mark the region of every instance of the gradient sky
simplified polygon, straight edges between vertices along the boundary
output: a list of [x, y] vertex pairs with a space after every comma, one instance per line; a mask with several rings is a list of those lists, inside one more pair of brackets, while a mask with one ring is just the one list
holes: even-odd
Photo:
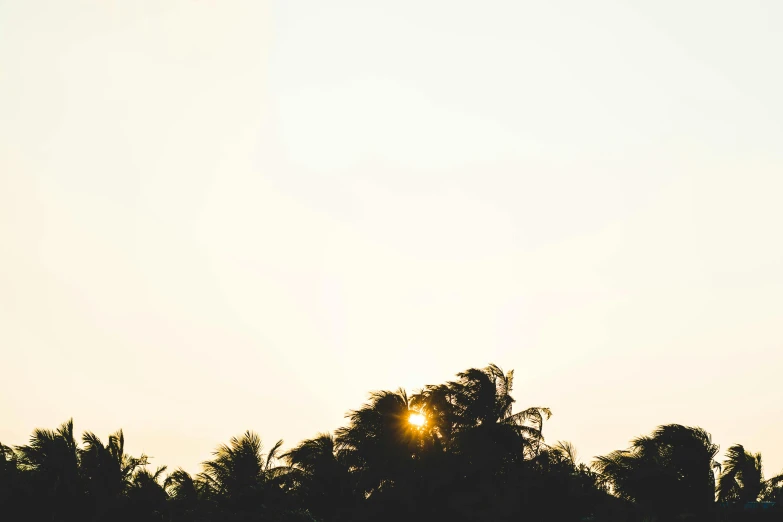
[[54, 427], [73, 415], [78, 432], [125, 429], [129, 452], [153, 455], [153, 462], [195, 471], [216, 445], [249, 428], [258, 431], [269, 446], [282, 437], [287, 445], [342, 425], [344, 412], [361, 405], [370, 390], [443, 382], [460, 370], [493, 362], [516, 371], [515, 394], [521, 406], [550, 406], [555, 414], [543, 430], [548, 441], [571, 440], [584, 459], [626, 446], [630, 439], [669, 421], [704, 426], [724, 449], [737, 442], [764, 455], [768, 477], [783, 469], [783, 240], [783, 68], [782, 1], [673, 1], [345, 2], [0, 0], [0, 404], [0, 442], [24, 444], [34, 427]]

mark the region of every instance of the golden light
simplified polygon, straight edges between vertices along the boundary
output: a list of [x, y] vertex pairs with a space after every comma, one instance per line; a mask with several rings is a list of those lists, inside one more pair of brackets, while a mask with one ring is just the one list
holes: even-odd
[[425, 424], [426, 420], [424, 416], [420, 413], [412, 413], [409, 417], [409, 423], [416, 427], [421, 427]]

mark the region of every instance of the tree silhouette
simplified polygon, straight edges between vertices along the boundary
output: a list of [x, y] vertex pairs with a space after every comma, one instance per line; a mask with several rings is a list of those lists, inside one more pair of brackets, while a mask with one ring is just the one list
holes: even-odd
[[204, 471], [198, 475], [204, 481], [210, 495], [216, 498], [222, 507], [243, 512], [252, 510], [258, 505], [264, 505], [270, 495], [274, 495], [274, 490], [277, 486], [273, 480], [281, 473], [276, 466], [276, 460], [283, 441], [278, 441], [266, 455], [263, 454], [261, 439], [256, 433], [248, 430], [241, 437], [233, 437], [228, 444], [220, 445], [213, 454], [214, 458], [203, 463]]
[[761, 494], [762, 500], [775, 502], [783, 506], [783, 473], [780, 474], [765, 481], [763, 485], [763, 489]]
[[28, 444], [17, 448], [22, 466], [29, 471], [32, 491], [38, 499], [33, 508], [41, 516], [45, 516], [53, 520], [72, 520], [77, 518], [79, 511], [83, 508], [84, 496], [79, 474], [79, 464], [77, 443], [74, 437], [74, 429], [73, 420], [71, 419], [55, 430], [35, 429]]
[[21, 482], [25, 477], [20, 467], [19, 458], [17, 452], [12, 448], [0, 443], [0, 507], [5, 507], [8, 512], [16, 511], [16, 507], [20, 500], [20, 497], [23, 493], [21, 489]]
[[151, 472], [145, 468], [138, 469], [133, 475], [127, 494], [129, 513], [132, 519], [139, 522], [146, 521], [157, 521], [162, 520], [164, 515], [167, 511], [167, 505], [168, 495], [161, 483], [166, 467], [162, 466]]
[[356, 473], [353, 473], [349, 465], [350, 455], [343, 446], [337, 443], [331, 434], [323, 433], [312, 439], [307, 439], [284, 455], [291, 468], [288, 477], [288, 483], [300, 498], [302, 503], [318, 518], [328, 522], [341, 519], [352, 511], [363, 497], [357, 494]]
[[387, 391], [372, 392], [369, 403], [348, 414], [349, 425], [336, 431], [336, 440], [345, 454], [344, 458], [349, 467], [357, 477], [358, 488], [368, 497], [385, 488], [390, 488], [410, 475], [414, 458], [420, 446], [421, 431], [409, 422], [410, 415], [416, 412], [410, 408], [407, 393], [402, 388], [395, 392]]
[[199, 478], [195, 478], [184, 470], [179, 468], [167, 476], [164, 482], [164, 488], [169, 498], [170, 511], [173, 521], [197, 520], [204, 516], [213, 514], [215, 510], [213, 500], [210, 494], [210, 489], [206, 482]]
[[84, 481], [88, 499], [92, 506], [95, 520], [101, 520], [110, 516], [117, 517], [123, 508], [124, 495], [131, 486], [134, 473], [141, 467], [147, 465], [149, 459], [143, 455], [137, 459], [128, 455], [124, 452], [124, 436], [121, 429], [108, 437], [108, 442], [105, 446], [98, 437], [91, 432], [85, 432], [82, 437], [83, 447], [78, 450], [80, 473]]
[[727, 451], [722, 467], [722, 472], [719, 477], [717, 492], [719, 501], [738, 501], [744, 503], [757, 500], [763, 488], [763, 473], [760, 453], [753, 454], [746, 451], [743, 446], [738, 444], [730, 447]]
[[704, 518], [713, 507], [715, 483], [713, 471], [718, 465], [715, 459], [719, 447], [712, 443], [711, 437], [704, 429], [672, 424], [658, 427], [650, 436], [643, 436], [633, 440], [630, 449], [613, 452], [606, 456], [598, 457], [594, 465], [616, 494], [639, 505], [643, 511], [666, 520], [685, 514]]
[[444, 384], [426, 386], [417, 394], [412, 397], [412, 405], [427, 411], [439, 439], [447, 447], [461, 453], [474, 455], [482, 459], [512, 455], [516, 458], [535, 455], [543, 439], [542, 432], [543, 422], [551, 416], [549, 408], [533, 407], [513, 413], [514, 398], [510, 395], [513, 385], [513, 370], [506, 373], [494, 363], [483, 369], [472, 368], [458, 374], [458, 380]]
[[320, 433], [283, 453], [281, 440], [265, 452], [259, 435], [250, 430], [217, 447], [195, 476], [180, 468], [168, 473], [165, 465], [151, 470], [148, 457], [127, 455], [122, 429], [110, 435], [105, 443], [89, 430], [77, 440], [71, 419], [55, 430], [35, 429], [27, 445], [12, 447], [0, 444], [0, 520], [42, 522], [227, 522], [250, 521], [289, 522], [493, 521], [664, 522], [684, 519], [711, 520], [717, 500], [730, 506], [717, 512], [725, 521], [783, 521], [782, 510], [743, 510], [744, 502], [760, 499], [783, 504], [783, 475], [764, 480], [760, 457], [735, 444], [728, 451], [716, 486], [715, 476], [717, 447], [705, 429], [674, 424], [662, 425], [650, 434], [633, 439], [629, 448], [598, 457], [591, 467], [580, 461], [575, 446], [569, 442], [545, 443], [542, 426], [552, 413], [545, 407], [530, 407], [514, 411], [513, 374], [493, 364], [483, 368], [469, 368], [445, 383], [427, 385], [411, 396], [404, 390], [371, 392], [367, 402], [346, 415], [348, 421], [333, 433]]

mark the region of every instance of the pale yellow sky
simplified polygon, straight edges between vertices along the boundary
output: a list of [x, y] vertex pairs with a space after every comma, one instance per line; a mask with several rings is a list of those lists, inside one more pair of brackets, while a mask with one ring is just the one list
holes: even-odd
[[571, 439], [585, 458], [626, 446], [628, 440], [666, 422], [702, 425], [724, 449], [737, 442], [764, 454], [768, 475], [783, 469], [782, 421], [783, 213], [783, 73], [777, 65], [783, 44], [783, 2], [761, 1], [344, 2], [0, 0], [0, 346], [3, 368], [0, 384], [0, 442], [22, 444], [35, 426], [53, 427], [73, 415], [78, 431], [126, 430], [130, 452], [147, 452], [159, 463], [195, 471], [215, 446], [247, 428], [257, 430], [269, 445], [283, 437], [287, 445], [342, 424], [344, 412], [361, 404], [369, 390], [442, 382], [464, 368], [494, 363], [515, 371], [519, 405], [550, 405], [555, 415], [544, 430], [549, 440]]

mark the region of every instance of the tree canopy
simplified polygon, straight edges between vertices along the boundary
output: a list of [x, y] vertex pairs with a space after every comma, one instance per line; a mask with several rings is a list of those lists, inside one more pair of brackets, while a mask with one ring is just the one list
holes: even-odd
[[426, 385], [410, 394], [404, 389], [371, 392], [367, 402], [346, 414], [346, 424], [332, 432], [322, 432], [284, 451], [283, 440], [265, 446], [260, 435], [250, 430], [217, 447], [194, 476], [182, 469], [153, 468], [149, 456], [126, 454], [124, 432], [119, 430], [104, 439], [88, 430], [78, 439], [71, 419], [55, 429], [35, 429], [26, 445], [0, 445], [0, 519], [55, 522], [88, 521], [324, 521], [545, 521], [716, 520], [744, 520], [757, 515], [783, 520], [778, 504], [761, 504], [765, 509], [752, 509], [755, 501], [783, 502], [783, 474], [765, 481], [760, 456], [737, 444], [728, 448], [723, 464], [716, 461], [719, 450], [707, 430], [669, 423], [632, 440], [629, 448], [613, 451], [588, 463], [580, 461], [575, 445], [566, 441], [546, 442], [543, 426], [553, 413], [544, 406], [517, 407], [513, 395], [514, 373], [493, 365], [467, 369], [446, 383]]

